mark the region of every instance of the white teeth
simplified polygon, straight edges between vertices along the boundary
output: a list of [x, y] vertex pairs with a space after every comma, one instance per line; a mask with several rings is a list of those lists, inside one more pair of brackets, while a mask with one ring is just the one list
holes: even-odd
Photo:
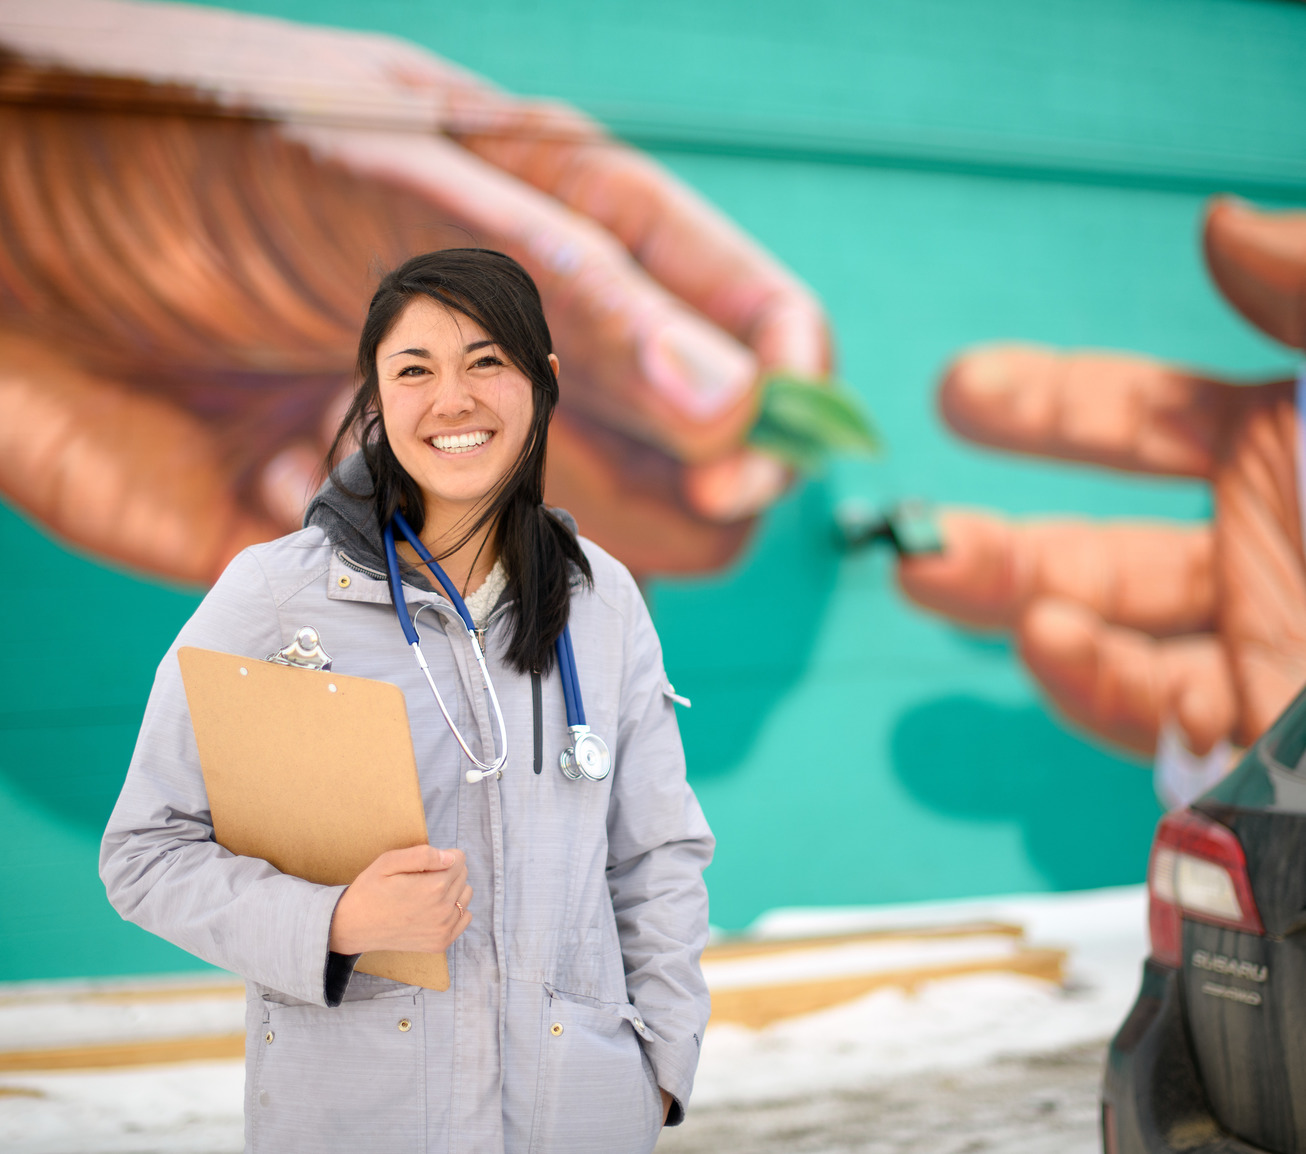
[[430, 438], [429, 443], [434, 447], [442, 451], [453, 453], [464, 452], [486, 443], [492, 435], [489, 431], [479, 430], [474, 432], [454, 435], [438, 435]]

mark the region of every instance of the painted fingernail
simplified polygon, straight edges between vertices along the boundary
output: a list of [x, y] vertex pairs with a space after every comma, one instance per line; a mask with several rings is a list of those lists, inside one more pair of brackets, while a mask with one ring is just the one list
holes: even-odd
[[271, 460], [264, 469], [260, 485], [260, 494], [270, 514], [284, 525], [299, 526], [304, 510], [319, 484], [320, 462], [319, 455], [305, 445], [299, 444], [285, 449]]
[[998, 353], [976, 353], [968, 356], [957, 364], [952, 374], [958, 386], [971, 397], [988, 399], [1001, 397], [1010, 391], [1012, 380], [1005, 357]]
[[750, 390], [756, 376], [757, 366], [755, 357], [736, 342], [695, 317], [686, 315], [676, 317], [659, 326], [646, 336], [640, 346], [640, 365], [647, 380], [685, 414], [699, 420], [710, 419], [732, 405]]

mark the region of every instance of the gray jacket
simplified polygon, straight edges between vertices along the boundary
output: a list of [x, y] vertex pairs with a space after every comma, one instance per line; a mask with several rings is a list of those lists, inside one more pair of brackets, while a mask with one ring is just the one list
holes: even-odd
[[[249, 1152], [387, 1151], [632, 1152], [652, 1149], [661, 1124], [659, 1085], [674, 1096], [673, 1122], [688, 1101], [710, 1003], [698, 964], [708, 929], [703, 876], [714, 842], [690, 788], [660, 646], [639, 591], [625, 568], [590, 542], [582, 542], [594, 570], [594, 588], [575, 585], [570, 614], [578, 671], [590, 726], [612, 747], [615, 770], [603, 783], [566, 780], [556, 762], [568, 742], [563, 697], [556, 670], [543, 683], [543, 773], [534, 774], [531, 682], [503, 663], [506, 631], [502, 604], [486, 626], [488, 661], [503, 709], [512, 754], [501, 779], [468, 784], [465, 762], [407, 648], [378, 562], [379, 536], [366, 502], [353, 501], [327, 486], [309, 511], [309, 528], [239, 554], [202, 603], [159, 667], [125, 785], [104, 837], [100, 870], [111, 901], [122, 916], [247, 980], [246, 1140]], [[440, 993], [355, 973], [333, 1008], [349, 966], [327, 950], [330, 919], [342, 891], [281, 874], [262, 860], [234, 856], [215, 843], [175, 650], [187, 644], [260, 658], [284, 645], [306, 624], [317, 628], [338, 672], [393, 682], [405, 692], [432, 845], [465, 851], [475, 918], [449, 951], [451, 989]], [[430, 603], [421, 620], [424, 651], [452, 713], [486, 758], [492, 747], [491, 719], [466, 631], [447, 600], [416, 584], [404, 586], [409, 612]]]

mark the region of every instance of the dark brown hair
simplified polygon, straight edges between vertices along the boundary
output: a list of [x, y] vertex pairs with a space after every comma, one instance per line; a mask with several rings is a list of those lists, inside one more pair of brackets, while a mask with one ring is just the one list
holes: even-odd
[[455, 247], [413, 257], [383, 277], [371, 301], [359, 340], [357, 367], [358, 385], [326, 459], [328, 471], [333, 471], [343, 446], [355, 435], [374, 482], [373, 503], [379, 526], [385, 526], [398, 509], [420, 534], [426, 514], [421, 489], [399, 464], [387, 439], [381, 412], [376, 354], [378, 346], [411, 301], [423, 296], [472, 319], [493, 339], [506, 359], [530, 380], [533, 398], [532, 421], [519, 457], [449, 552], [461, 547], [487, 527], [494, 533], [497, 550], [505, 569], [512, 622], [507, 660], [520, 672], [551, 669], [555, 643], [568, 621], [572, 572], [592, 583], [590, 566], [573, 532], [542, 504], [548, 426], [558, 399], [558, 385], [550, 361], [551, 339], [536, 286], [523, 267], [507, 255], [488, 249]]

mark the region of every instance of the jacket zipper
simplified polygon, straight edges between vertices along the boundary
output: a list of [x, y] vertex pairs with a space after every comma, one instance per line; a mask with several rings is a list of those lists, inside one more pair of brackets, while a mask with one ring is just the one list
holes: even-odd
[[363, 565], [355, 561], [342, 551], [337, 551], [337, 555], [343, 564], [354, 571], [377, 580], [386, 580], [386, 574]]

